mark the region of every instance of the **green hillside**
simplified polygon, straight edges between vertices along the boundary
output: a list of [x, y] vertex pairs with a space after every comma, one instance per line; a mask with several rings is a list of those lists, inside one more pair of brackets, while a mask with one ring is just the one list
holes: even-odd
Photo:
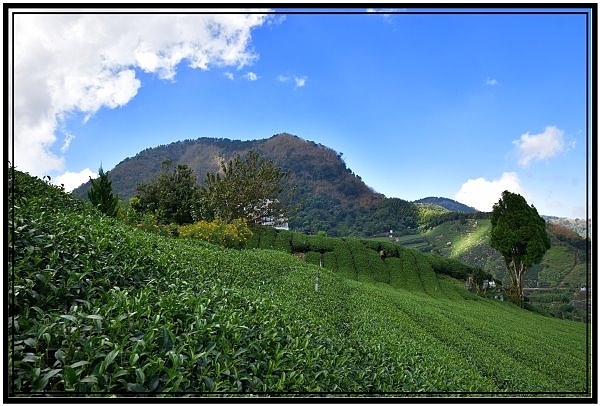
[[[533, 309], [558, 317], [582, 320], [586, 318], [586, 305], [590, 302], [580, 288], [587, 285], [589, 278], [588, 262], [586, 258], [586, 241], [575, 232], [561, 225], [548, 223], [547, 230], [551, 240], [551, 247], [546, 253], [541, 264], [534, 266], [525, 276], [525, 293]], [[465, 219], [445, 222], [411, 238], [417, 241], [419, 236], [429, 244], [424, 246], [432, 252], [481, 269], [507, 284], [509, 281], [505, 274], [505, 262], [499, 252], [489, 246], [491, 226], [490, 219]]]
[[[306, 396], [336, 393], [342, 395], [384, 393], [388, 396], [496, 396], [591, 397], [589, 346], [587, 324], [541, 316], [505, 302], [483, 298], [465, 291], [463, 282], [440, 273], [462, 270], [453, 261], [379, 243], [277, 232], [256, 232], [252, 244], [275, 249], [226, 249], [196, 240], [170, 238], [142, 232], [96, 213], [89, 205], [19, 171], [9, 181], [8, 355], [8, 396], [30, 396], [37, 393], [115, 395], [141, 391], [163, 396], [269, 395]], [[375, 250], [390, 250], [383, 260]]]

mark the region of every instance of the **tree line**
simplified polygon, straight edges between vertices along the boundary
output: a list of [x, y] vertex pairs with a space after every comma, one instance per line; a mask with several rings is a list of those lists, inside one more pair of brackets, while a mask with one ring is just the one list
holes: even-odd
[[[249, 151], [245, 156], [238, 155], [228, 161], [220, 157], [220, 171], [215, 173], [207, 173], [203, 185], [199, 184], [197, 176], [189, 166], [180, 164], [176, 165], [170, 160], [163, 161], [160, 174], [150, 182], [138, 185], [136, 195], [129, 200], [128, 216], [136, 218], [145, 215], [151, 215], [154, 221], [160, 225], [173, 224], [177, 225], [190, 224], [203, 220], [210, 221], [218, 220], [228, 223], [238, 220], [243, 220], [251, 224], [261, 224], [265, 221], [275, 224], [284, 221], [289, 215], [292, 208], [289, 203], [294, 188], [287, 180], [289, 175], [270, 160], [253, 151]], [[111, 183], [106, 173], [100, 168], [98, 178], [93, 180], [88, 195], [90, 202], [105, 214], [115, 217], [118, 211], [118, 197], [112, 194]]]

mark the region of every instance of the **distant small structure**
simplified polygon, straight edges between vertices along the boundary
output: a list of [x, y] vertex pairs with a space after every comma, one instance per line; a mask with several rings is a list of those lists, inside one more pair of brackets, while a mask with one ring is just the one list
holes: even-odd
[[[270, 226], [282, 230], [289, 230], [288, 219], [281, 216], [277, 218], [273, 216], [267, 216], [263, 215], [260, 220], [261, 224], [264, 226]], [[262, 201], [261, 206], [254, 207], [256, 211], [266, 211], [271, 204], [277, 201], [273, 201], [269, 199], [265, 199], [267, 200]]]
[[482, 287], [483, 289], [492, 288], [490, 289], [496, 288], [496, 282], [493, 280], [487, 280], [487, 279], [483, 281]]
[[472, 275], [468, 275], [465, 281], [465, 288], [478, 294], [488, 297], [493, 294], [493, 298], [504, 302], [504, 296], [501, 289], [497, 284], [495, 280], [484, 279], [480, 286]]
[[280, 221], [276, 221], [271, 217], [264, 217], [261, 223], [264, 226], [270, 226], [280, 230], [289, 230], [289, 226], [288, 222], [283, 219], [278, 220]]

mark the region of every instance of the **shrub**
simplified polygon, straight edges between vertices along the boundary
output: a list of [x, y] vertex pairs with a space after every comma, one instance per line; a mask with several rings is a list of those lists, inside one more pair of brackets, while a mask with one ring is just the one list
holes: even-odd
[[275, 236], [274, 248], [286, 252], [291, 253], [292, 251], [291, 245], [292, 235], [291, 231], [283, 230], [278, 230], [276, 237]]
[[180, 237], [200, 239], [215, 244], [221, 245], [230, 248], [241, 248], [252, 235], [252, 232], [245, 221], [240, 219], [233, 220], [230, 224], [218, 219], [210, 222], [202, 220], [192, 224], [180, 226], [178, 230]]
[[179, 237], [179, 232], [178, 227], [175, 223], [165, 224], [159, 224], [157, 221], [155, 216], [151, 213], [141, 213], [136, 217], [127, 217], [127, 214], [121, 218], [127, 222], [132, 219], [134, 219], [134, 223], [128, 223], [145, 232], [149, 232], [164, 236], [175, 237]]
[[308, 236], [305, 235], [300, 233], [294, 233], [292, 236], [292, 248], [293, 252], [306, 252], [310, 250], [310, 244], [308, 240]]

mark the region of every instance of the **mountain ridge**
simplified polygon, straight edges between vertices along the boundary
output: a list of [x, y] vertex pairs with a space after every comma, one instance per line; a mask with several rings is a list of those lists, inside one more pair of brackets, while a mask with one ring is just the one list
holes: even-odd
[[[144, 149], [132, 157], [125, 158], [108, 172], [115, 193], [122, 199], [127, 200], [135, 195], [138, 184], [149, 182], [159, 174], [164, 160], [171, 160], [175, 165], [182, 164], [188, 165], [196, 174], [201, 184], [207, 173], [219, 171], [219, 157], [229, 160], [237, 154], [242, 155], [250, 150], [255, 150], [290, 174], [290, 183], [298, 185], [296, 203], [303, 205], [290, 225], [297, 231], [308, 233], [324, 231], [333, 236], [369, 235], [385, 232], [390, 229], [401, 231], [416, 227], [417, 207], [413, 210], [408, 207], [409, 202], [399, 198], [389, 198], [371, 188], [345, 164], [341, 154], [324, 145], [284, 132], [266, 138], [242, 141], [225, 138], [215, 138], [205, 137], [183, 140]], [[411, 204], [433, 204], [449, 211], [468, 213], [477, 213], [476, 209], [446, 197], [426, 197], [415, 201]], [[72, 194], [85, 200], [92, 182], [88, 181], [74, 190]], [[574, 224], [581, 235], [581, 224], [563, 221], [565, 225]]]
[[[290, 174], [289, 180], [291, 184], [297, 185], [294, 205], [301, 204], [302, 208], [294, 214], [290, 225], [297, 231], [308, 233], [324, 231], [331, 235], [365, 235], [383, 230], [392, 226], [397, 229], [403, 227], [403, 219], [392, 219], [390, 224], [382, 225], [371, 221], [373, 214], [386, 199], [384, 195], [375, 191], [363, 182], [361, 178], [348, 168], [339, 153], [328, 147], [287, 133], [280, 133], [269, 138], [245, 141], [222, 138], [199, 138], [195, 140], [190, 139], [144, 149], [134, 156], [126, 158], [108, 172], [115, 193], [122, 199], [127, 200], [135, 195], [138, 184], [149, 182], [160, 173], [162, 161], [169, 160], [176, 165], [184, 164], [189, 166], [196, 174], [201, 185], [207, 173], [220, 171], [220, 158], [228, 160], [238, 154], [242, 155], [253, 149]], [[72, 191], [75, 196], [86, 199], [91, 180]]]
[[[224, 138], [212, 138], [204, 137], [193, 140], [189, 139], [144, 149], [134, 156], [125, 158], [110, 171], [109, 177], [113, 183], [113, 189], [122, 199], [128, 199], [135, 195], [137, 184], [148, 182], [160, 172], [162, 161], [169, 159], [175, 164], [184, 164], [190, 166], [197, 174], [199, 182], [203, 182], [206, 173], [219, 171], [219, 160], [221, 156], [226, 160], [233, 158], [237, 154], [243, 154], [252, 149], [256, 150], [290, 172], [292, 176], [310, 179], [315, 183], [317, 192], [327, 191], [333, 198], [339, 198], [346, 194], [358, 198], [363, 204], [382, 199], [384, 196], [369, 187], [346, 166], [339, 153], [330, 148], [288, 133], [280, 133], [269, 138], [243, 141]], [[85, 197], [85, 192], [92, 182], [88, 181], [73, 191], [76, 196]], [[333, 189], [328, 183], [337, 179], [341, 174], [346, 184]], [[319, 166], [315, 161], [320, 160]], [[128, 178], [127, 174], [134, 174]], [[303, 165], [298, 165], [299, 160]]]

